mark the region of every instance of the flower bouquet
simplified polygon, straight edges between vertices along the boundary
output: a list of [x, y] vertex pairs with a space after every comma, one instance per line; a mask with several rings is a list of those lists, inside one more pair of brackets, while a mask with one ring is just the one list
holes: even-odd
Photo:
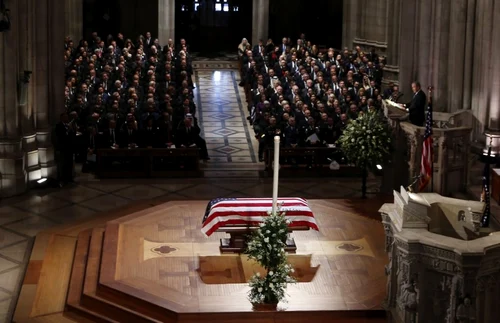
[[247, 252], [249, 259], [255, 260], [267, 271], [265, 276], [257, 273], [251, 277], [249, 284], [251, 288], [249, 295], [249, 300], [253, 304], [255, 309], [264, 309], [275, 310], [279, 302], [285, 300], [287, 283], [295, 283], [295, 279], [291, 275], [294, 271], [292, 267], [288, 262], [285, 250], [288, 233], [288, 227], [289, 221], [287, 220], [284, 212], [277, 212], [273, 215], [271, 211], [254, 233], [247, 244]]
[[366, 197], [366, 180], [369, 169], [373, 169], [378, 165], [383, 165], [389, 156], [391, 148], [391, 143], [390, 132], [387, 123], [375, 112], [369, 112], [359, 116], [357, 119], [350, 121], [339, 140], [341, 150], [348, 162], [354, 164], [362, 170], [363, 182], [363, 197]]

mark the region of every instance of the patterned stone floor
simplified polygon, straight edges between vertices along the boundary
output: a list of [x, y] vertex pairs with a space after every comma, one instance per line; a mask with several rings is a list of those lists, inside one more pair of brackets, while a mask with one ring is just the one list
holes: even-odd
[[[242, 91], [239, 87], [238, 72], [234, 70], [195, 70], [195, 77], [196, 85], [195, 98], [198, 109], [197, 114], [204, 138], [205, 138], [211, 159], [204, 167], [206, 173], [217, 172], [222, 174], [224, 170], [228, 172], [234, 171], [247, 172], [247, 176], [257, 176], [257, 171], [263, 168], [263, 163], [259, 163], [257, 158], [258, 146], [254, 136], [253, 130], [249, 125], [247, 120], [248, 112]], [[230, 176], [235, 174], [225, 173]], [[246, 176], [240, 173], [238, 176]]]

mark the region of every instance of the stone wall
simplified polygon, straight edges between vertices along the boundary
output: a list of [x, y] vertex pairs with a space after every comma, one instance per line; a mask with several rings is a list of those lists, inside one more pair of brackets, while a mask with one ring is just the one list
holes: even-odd
[[413, 80], [419, 80], [424, 88], [434, 86], [434, 105], [435, 111], [452, 113], [462, 109], [471, 109], [475, 120], [474, 129], [474, 139], [484, 142], [484, 130], [500, 131], [500, 74], [493, 72], [494, 67], [499, 65], [500, 56], [489, 54], [500, 52], [500, 21], [494, 18], [500, 14], [500, 2], [493, 0], [458, 0], [454, 1], [426, 0], [346, 0], [344, 4], [344, 46], [359, 45], [366, 48], [374, 47], [386, 55], [388, 64], [384, 73], [385, 83], [394, 80], [399, 82], [407, 100], [411, 99], [410, 85]]
[[[0, 197], [10, 196], [24, 192], [30, 184], [43, 177], [49, 177], [55, 174], [54, 157], [50, 137], [52, 125], [58, 120], [58, 116], [64, 106], [64, 67], [62, 41], [65, 35], [64, 21], [65, 11], [64, 2], [56, 0], [6, 0], [5, 5], [11, 12], [11, 30], [0, 34], [0, 92]], [[28, 84], [23, 84], [24, 70], [33, 72]]]

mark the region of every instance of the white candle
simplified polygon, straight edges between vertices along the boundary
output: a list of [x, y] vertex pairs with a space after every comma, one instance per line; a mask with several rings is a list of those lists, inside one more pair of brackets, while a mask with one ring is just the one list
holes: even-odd
[[273, 195], [272, 214], [276, 214], [278, 207], [278, 190], [279, 168], [279, 164], [280, 142], [280, 137], [275, 135], [274, 140], [274, 160], [273, 187]]

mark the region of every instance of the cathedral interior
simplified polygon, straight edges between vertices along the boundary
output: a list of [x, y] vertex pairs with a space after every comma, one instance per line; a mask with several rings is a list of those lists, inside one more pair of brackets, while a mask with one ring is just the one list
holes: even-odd
[[[490, 323], [499, 322], [500, 268], [500, 165], [500, 73], [493, 72], [500, 60], [500, 20], [500, 2], [493, 0], [319, 0], [315, 1], [255, 0], [0, 0], [0, 322], [306, 322], [314, 318], [328, 322], [464, 322]], [[219, 254], [229, 231], [218, 231], [208, 238], [201, 233], [206, 202], [221, 198], [229, 201], [271, 198], [278, 191], [280, 196], [307, 199], [320, 230], [292, 231], [297, 247], [288, 259], [295, 268], [297, 283], [288, 288], [289, 303], [278, 311], [257, 313], [246, 298], [248, 279], [257, 269], [242, 254]], [[390, 130], [393, 145], [388, 159], [367, 172], [343, 157], [339, 140], [350, 124], [375, 110]], [[424, 175], [430, 179], [424, 189], [416, 190]], [[281, 138], [278, 155], [272, 137]], [[422, 121], [411, 118], [415, 107]], [[425, 174], [424, 156], [430, 156]], [[427, 99], [416, 104], [419, 93]], [[272, 179], [279, 169], [279, 182]]]

